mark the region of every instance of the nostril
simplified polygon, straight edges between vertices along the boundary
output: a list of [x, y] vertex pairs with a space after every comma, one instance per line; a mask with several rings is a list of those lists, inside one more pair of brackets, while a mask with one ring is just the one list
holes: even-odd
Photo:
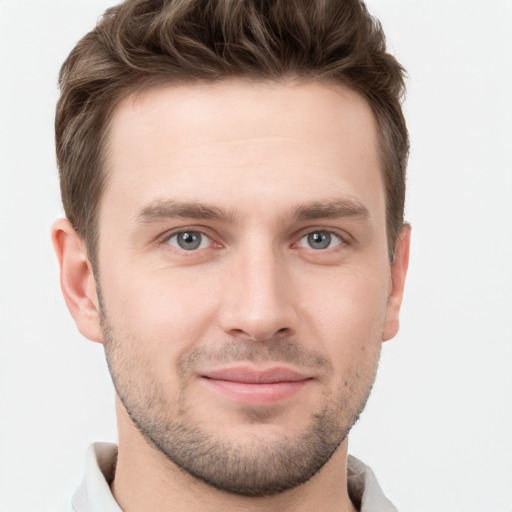
[[253, 329], [249, 329], [245, 330], [236, 328], [229, 331], [230, 335], [236, 338], [244, 339], [261, 342], [266, 342], [270, 341], [274, 339], [283, 339], [291, 336], [293, 331], [291, 328], [285, 327], [274, 331], [270, 330], [268, 331]]

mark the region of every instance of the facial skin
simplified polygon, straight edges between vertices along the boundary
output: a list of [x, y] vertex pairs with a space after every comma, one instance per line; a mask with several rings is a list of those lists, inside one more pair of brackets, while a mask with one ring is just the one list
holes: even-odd
[[[97, 283], [83, 243], [64, 220], [54, 226], [54, 239], [62, 269], [62, 286], [69, 307], [83, 335], [103, 343], [119, 400], [119, 461], [113, 491], [124, 510], [161, 510], [134, 505], [138, 495], [127, 483], [157, 475], [149, 485], [160, 488], [161, 503], [179, 490], [182, 504], [191, 481], [217, 498], [257, 502], [267, 495], [281, 499], [278, 510], [286, 510], [281, 497], [314, 488], [319, 497], [332, 482], [341, 490], [322, 494], [326, 510], [352, 509], [341, 481], [346, 471], [346, 436], [365, 404], [375, 378], [382, 341], [395, 336], [407, 265], [409, 229], [403, 228], [392, 266], [388, 258], [384, 190], [380, 168], [377, 129], [370, 107], [356, 94], [339, 86], [314, 83], [248, 83], [228, 80], [214, 84], [162, 88], [128, 98], [117, 110], [112, 121], [109, 145], [109, 181], [100, 202]], [[200, 510], [217, 510], [205, 499]], [[148, 472], [139, 465], [143, 459], [154, 469]], [[173, 475], [165, 485], [165, 474]]]

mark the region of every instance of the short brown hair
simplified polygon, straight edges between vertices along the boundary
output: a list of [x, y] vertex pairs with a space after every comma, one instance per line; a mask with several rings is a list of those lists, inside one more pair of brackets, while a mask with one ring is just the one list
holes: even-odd
[[405, 192], [405, 173], [409, 146], [407, 130], [401, 107], [404, 90], [404, 70], [394, 57], [386, 52], [385, 37], [379, 22], [370, 16], [363, 2], [358, 0], [129, 0], [106, 11], [96, 27], [79, 41], [61, 68], [59, 83], [61, 90], [56, 116], [56, 145], [63, 204], [67, 216], [77, 233], [85, 240], [90, 259], [94, 262], [97, 249], [97, 209], [106, 178], [106, 143], [110, 119], [116, 106], [130, 94], [160, 85], [197, 81], [214, 81], [232, 77], [277, 81], [289, 78], [335, 82], [354, 90], [367, 100], [373, 111], [379, 127], [381, 157], [386, 191], [386, 216], [389, 254], [392, 258], [396, 240], [403, 223]]

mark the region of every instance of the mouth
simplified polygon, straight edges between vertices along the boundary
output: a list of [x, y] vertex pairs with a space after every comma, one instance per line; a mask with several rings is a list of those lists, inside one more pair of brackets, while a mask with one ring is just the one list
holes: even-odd
[[258, 406], [273, 405], [290, 398], [298, 393], [313, 380], [313, 377], [301, 373], [289, 368], [279, 367], [260, 369], [244, 366], [237, 366], [204, 372], [200, 376], [202, 382], [216, 392], [231, 400], [248, 405]]

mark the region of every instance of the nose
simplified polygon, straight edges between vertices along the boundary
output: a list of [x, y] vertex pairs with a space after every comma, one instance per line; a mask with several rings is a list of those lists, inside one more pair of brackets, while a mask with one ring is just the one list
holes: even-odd
[[293, 278], [283, 259], [278, 257], [271, 249], [264, 251], [259, 246], [259, 250], [237, 254], [232, 263], [229, 274], [229, 282], [225, 282], [223, 292], [224, 299], [221, 307], [220, 320], [222, 329], [231, 336], [256, 341], [266, 341], [278, 337], [289, 337], [295, 335], [297, 328], [298, 316], [294, 301], [295, 297]]

